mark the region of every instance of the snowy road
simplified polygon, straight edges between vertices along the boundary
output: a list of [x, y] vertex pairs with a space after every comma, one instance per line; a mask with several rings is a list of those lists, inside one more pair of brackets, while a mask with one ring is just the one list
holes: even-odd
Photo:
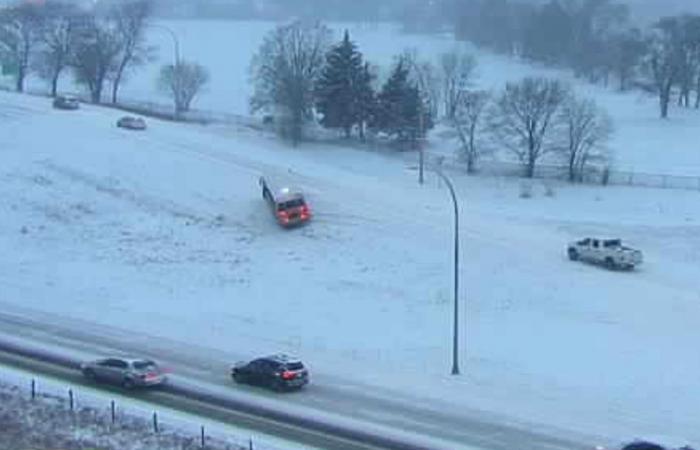
[[[402, 395], [399, 399], [389, 391], [384, 392], [347, 380], [313, 375], [314, 383], [302, 392], [282, 396], [255, 388], [248, 388], [235, 385], [227, 378], [227, 369], [232, 361], [223, 354], [215, 355], [209, 350], [148, 336], [135, 335], [124, 330], [96, 326], [83, 322], [53, 317], [37, 312], [26, 311], [21, 315], [0, 313], [0, 330], [17, 342], [17, 337], [24, 337], [35, 346], [45, 345], [47, 350], [54, 348], [85, 357], [116, 354], [142, 355], [156, 359], [173, 371], [178, 378], [197, 382], [223, 392], [242, 391], [251, 395], [245, 397], [249, 400], [259, 396], [270, 408], [271, 402], [280, 402], [282, 409], [300, 407], [314, 411], [321, 417], [331, 416], [348, 417], [355, 421], [384, 426], [434, 439], [446, 448], [472, 450], [510, 450], [516, 447], [523, 450], [590, 450], [590, 445], [550, 436], [543, 430], [539, 432], [504, 423], [491, 415], [474, 411], [455, 411], [447, 405]], [[12, 307], [1, 305], [5, 312]]]

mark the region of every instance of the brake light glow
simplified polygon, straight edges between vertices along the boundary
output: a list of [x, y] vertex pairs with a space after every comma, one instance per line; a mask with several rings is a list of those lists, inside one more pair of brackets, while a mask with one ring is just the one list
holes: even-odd
[[286, 380], [289, 380], [295, 378], [295, 373], [290, 371], [284, 371], [281, 375], [282, 378]]

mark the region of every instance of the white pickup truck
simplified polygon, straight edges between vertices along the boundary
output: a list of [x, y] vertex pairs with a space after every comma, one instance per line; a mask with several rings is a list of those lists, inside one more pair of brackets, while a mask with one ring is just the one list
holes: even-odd
[[610, 269], [633, 269], [643, 262], [643, 256], [641, 251], [630, 248], [623, 245], [621, 239], [605, 239], [588, 238], [568, 244], [567, 251], [570, 260], [575, 261], [581, 260], [603, 265]]

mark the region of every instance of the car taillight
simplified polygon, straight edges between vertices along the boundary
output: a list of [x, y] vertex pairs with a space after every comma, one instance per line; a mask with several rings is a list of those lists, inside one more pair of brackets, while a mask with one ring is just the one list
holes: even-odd
[[286, 380], [292, 379], [295, 377], [295, 373], [290, 371], [284, 371], [281, 375], [282, 378]]

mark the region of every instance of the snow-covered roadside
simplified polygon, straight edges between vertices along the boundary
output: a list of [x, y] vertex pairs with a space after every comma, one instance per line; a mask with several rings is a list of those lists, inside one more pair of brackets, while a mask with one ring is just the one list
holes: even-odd
[[[350, 367], [363, 368], [350, 374], [374, 385], [373, 396], [384, 386], [412, 401], [417, 395], [452, 403], [451, 415], [476, 407], [534, 421], [623, 439], [640, 432], [674, 432], [697, 440], [697, 383], [685, 374], [697, 372], [697, 269], [699, 258], [697, 193], [561, 186], [554, 197], [517, 198], [517, 181], [454, 176], [464, 215], [464, 377], [445, 378], [450, 311], [450, 208], [448, 195], [430, 180], [422, 189], [400, 161], [380, 155], [319, 145], [292, 150], [262, 136], [221, 129], [153, 122], [148, 134], [129, 134], [113, 128], [116, 112], [87, 106], [75, 114], [60, 114], [38, 99], [2, 94], [6, 127], [0, 137], [4, 158], [0, 229], [2, 302], [94, 323], [102, 333], [111, 325], [197, 345], [210, 360], [214, 351], [235, 353], [224, 362], [274, 350], [293, 350], [310, 363], [318, 386], [341, 387]], [[317, 218], [308, 228], [281, 234], [261, 204], [255, 175], [285, 173], [292, 169], [309, 194]], [[585, 234], [619, 235], [644, 248], [649, 262], [636, 274], [618, 274], [564, 261], [563, 243]], [[52, 145], [46, 137], [60, 136], [60, 145]], [[313, 400], [319, 391], [309, 390], [303, 398]]]
[[[250, 449], [251, 441], [255, 450], [293, 450], [310, 449], [309, 445], [301, 447], [293, 443], [254, 433], [250, 431], [165, 408], [155, 408], [147, 403], [114, 394], [107, 394], [91, 388], [69, 386], [62, 382], [46, 378], [38, 379], [26, 372], [0, 365], [0, 450], [26, 448], [38, 450], [64, 448], [98, 448], [108, 450], [150, 450], [156, 448], [163, 450], [176, 450], [201, 449], [201, 433], [204, 426], [206, 448], [210, 450], [235, 450]], [[36, 379], [36, 398], [31, 400], [31, 382]], [[68, 390], [73, 392], [75, 409], [71, 413]], [[111, 401], [115, 402], [116, 421], [112, 424]], [[153, 413], [157, 413], [158, 433], [154, 432]]]

